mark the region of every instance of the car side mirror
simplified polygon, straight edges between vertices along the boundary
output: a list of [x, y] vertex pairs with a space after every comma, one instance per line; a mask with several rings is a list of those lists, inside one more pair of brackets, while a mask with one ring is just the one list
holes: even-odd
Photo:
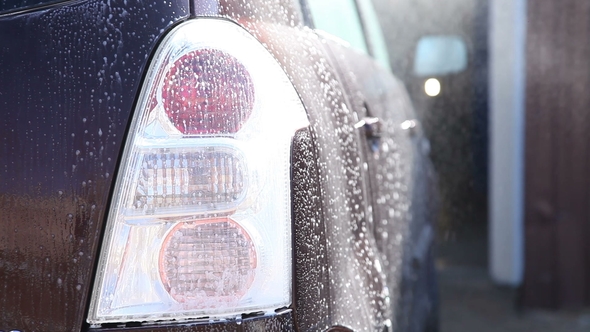
[[415, 75], [420, 77], [437, 76], [458, 73], [464, 70], [467, 66], [467, 48], [462, 38], [458, 36], [450, 35], [431, 35], [421, 37], [416, 46], [413, 71]]

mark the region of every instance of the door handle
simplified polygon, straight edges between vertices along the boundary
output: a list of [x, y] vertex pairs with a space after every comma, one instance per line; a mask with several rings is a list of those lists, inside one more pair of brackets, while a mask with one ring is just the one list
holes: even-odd
[[376, 138], [380, 138], [382, 133], [382, 124], [379, 118], [375, 117], [366, 117], [356, 123], [354, 127], [358, 129], [363, 128], [365, 129], [365, 133], [367, 137], [371, 139]]
[[370, 147], [373, 153], [379, 152], [380, 141], [382, 134], [382, 123], [380, 119], [376, 117], [365, 117], [354, 125], [354, 127], [360, 130], [362, 129], [364, 132]]

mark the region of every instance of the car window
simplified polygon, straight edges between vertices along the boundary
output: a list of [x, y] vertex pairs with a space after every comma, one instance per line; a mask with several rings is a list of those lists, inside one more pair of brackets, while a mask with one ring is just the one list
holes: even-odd
[[359, 0], [358, 2], [369, 41], [372, 53], [375, 58], [381, 65], [390, 70], [389, 56], [386, 43], [384, 37], [377, 15], [370, 0]]
[[337, 37], [349, 43], [354, 48], [368, 54], [368, 50], [361, 22], [356, 5], [355, 0], [308, 0], [308, 6], [314, 22], [315, 28], [324, 31]]
[[421, 37], [416, 47], [414, 62], [414, 74], [421, 77], [428, 76], [437, 76], [458, 73], [466, 69], [468, 60], [467, 47], [461, 37], [453, 35], [429, 35]]

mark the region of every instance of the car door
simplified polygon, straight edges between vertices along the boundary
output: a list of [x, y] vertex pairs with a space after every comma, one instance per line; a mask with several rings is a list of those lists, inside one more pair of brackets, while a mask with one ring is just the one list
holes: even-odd
[[317, 32], [322, 38], [337, 68], [356, 118], [357, 139], [363, 150], [361, 157], [363, 176], [369, 186], [368, 193], [371, 208], [369, 222], [374, 240], [383, 260], [392, 302], [394, 330], [411, 331], [422, 331], [436, 313], [436, 289], [433, 262], [432, 244], [434, 237], [434, 174], [428, 157], [429, 143], [423, 134], [403, 84], [389, 72], [387, 53], [376, 16], [369, 1], [310, 1], [306, 3]]

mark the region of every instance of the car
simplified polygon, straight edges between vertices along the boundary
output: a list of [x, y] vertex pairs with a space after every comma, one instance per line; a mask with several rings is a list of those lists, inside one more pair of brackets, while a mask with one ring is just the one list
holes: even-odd
[[435, 177], [428, 155], [430, 149], [403, 85], [388, 70], [382, 35], [369, 1], [267, 0], [124, 1], [108, 0], [29, 0], [0, 2], [0, 101], [1, 108], [0, 247], [0, 331], [177, 331], [260, 330], [294, 331], [436, 331], [437, 301], [433, 243], [436, 214]]

